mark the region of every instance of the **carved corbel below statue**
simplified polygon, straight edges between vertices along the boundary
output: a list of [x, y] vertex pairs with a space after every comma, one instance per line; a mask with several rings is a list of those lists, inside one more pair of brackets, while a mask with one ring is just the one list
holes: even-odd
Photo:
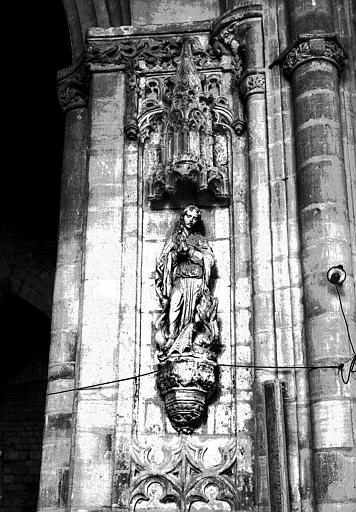
[[167, 413], [174, 428], [179, 432], [190, 434], [201, 422], [206, 409], [206, 402], [217, 386], [217, 363], [219, 332], [217, 321], [217, 299], [213, 297], [210, 288], [210, 277], [215, 261], [211, 246], [199, 231], [201, 220], [201, 212], [197, 206], [189, 205], [182, 212], [178, 228], [166, 242], [156, 268], [156, 290], [162, 310], [155, 324], [159, 364], [157, 381], [158, 387], [164, 398]]

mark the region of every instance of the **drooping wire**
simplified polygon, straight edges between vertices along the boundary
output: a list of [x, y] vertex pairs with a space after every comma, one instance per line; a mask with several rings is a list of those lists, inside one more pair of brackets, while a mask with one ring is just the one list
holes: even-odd
[[[356, 354], [354, 354], [354, 356], [349, 360], [339, 365], [339, 371], [342, 381], [346, 386], [349, 382], [352, 374], [356, 373]], [[346, 378], [344, 376], [344, 372], [345, 366], [348, 366], [349, 361], [351, 361]]]
[[[49, 392], [44, 394], [42, 393], [36, 393], [29, 396], [27, 395], [23, 397], [16, 397], [12, 399], [7, 398], [5, 401], [8, 402], [17, 402], [29, 399], [60, 394], [77, 391], [93, 389], [112, 384], [114, 384], [135, 379], [135, 383], [139, 378], [158, 373], [158, 369], [155, 370], [137, 375], [109, 381], [101, 382], [90, 385], [65, 389], [59, 391]], [[45, 384], [51, 381], [48, 379], [41, 379], [43, 380], [30, 381], [23, 384]], [[14, 385], [4, 386], [5, 389], [13, 386], [17, 384], [12, 384]], [[16, 385], [20, 385], [23, 383], [19, 383]]]
[[301, 365], [297, 366], [293, 365], [275, 366], [269, 366], [249, 364], [226, 364], [220, 363], [219, 366], [238, 368], [257, 369], [267, 369], [284, 370], [307, 369], [311, 371], [318, 369], [338, 369], [340, 365], [327, 365], [307, 366]]
[[84, 386], [63, 390], [52, 392], [46, 393], [46, 396], [55, 395], [73, 391], [78, 391], [96, 388], [99, 387], [111, 384], [118, 383], [130, 380], [134, 380], [137, 381], [137, 379], [145, 376], [157, 373], [158, 370], [155, 370], [141, 374], [128, 377], [99, 383], [91, 385]]
[[[35, 398], [38, 396], [49, 396], [77, 391], [87, 390], [131, 380], [135, 380], [136, 383], [141, 377], [143, 377], [159, 373], [159, 366], [157, 368], [149, 372], [109, 381], [101, 382], [90, 385], [70, 388], [52, 392], [49, 392], [44, 395], [39, 393], [35, 395], [25, 397], [26, 399]], [[280, 366], [268, 366], [252, 364], [228, 364], [220, 363], [219, 366], [223, 367], [251, 369], [292, 370], [300, 370], [307, 369], [311, 371], [319, 369], [336, 369], [340, 370], [349, 362], [347, 361], [340, 365], [329, 365], [305, 366], [301, 365], [297, 366], [292, 365]], [[20, 401], [24, 398], [17, 397], [13, 399], [8, 399], [5, 401]], [[44, 379], [40, 381], [32, 381], [26, 384], [34, 383], [32, 382], [40, 383], [50, 382]], [[354, 372], [355, 362], [354, 360], [351, 365], [352, 367], [350, 373]]]

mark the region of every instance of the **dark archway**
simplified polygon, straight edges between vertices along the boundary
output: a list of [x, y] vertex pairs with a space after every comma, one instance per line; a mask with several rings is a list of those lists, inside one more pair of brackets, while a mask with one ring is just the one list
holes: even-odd
[[47, 379], [47, 371], [50, 340], [50, 319], [34, 307], [11, 293], [0, 299], [0, 306], [2, 330], [2, 352], [0, 360], [0, 407], [1, 485], [2, 489], [0, 505], [3, 512], [32, 512], [36, 511], [40, 471], [41, 453]]
[[3, 170], [0, 197], [0, 236], [3, 229], [17, 231], [19, 235], [32, 233], [39, 237], [56, 239], [58, 226], [61, 169], [64, 127], [64, 118], [58, 103], [57, 96], [56, 76], [59, 69], [70, 65], [72, 61], [70, 40], [66, 16], [61, 0], [50, 1], [39, 0], [35, 2], [22, 2], [21, 7], [16, 3], [6, 2], [4, 6], [6, 19], [11, 30], [7, 39], [11, 49], [11, 56], [7, 59], [3, 92], [2, 115], [5, 137], [4, 147], [6, 152], [8, 165]]
[[2, 330], [0, 366], [0, 509], [5, 512], [36, 512], [39, 483], [50, 333], [50, 317], [58, 225], [64, 127], [64, 117], [58, 104], [56, 78], [57, 71], [71, 64], [72, 54], [66, 15], [61, 1], [38, 0], [21, 4], [5, 2], [4, 15], [10, 52], [6, 64], [3, 98], [2, 118], [5, 129], [5, 149], [8, 164], [3, 169], [1, 180], [0, 205], [0, 289], [5, 294], [0, 301], [0, 317]]

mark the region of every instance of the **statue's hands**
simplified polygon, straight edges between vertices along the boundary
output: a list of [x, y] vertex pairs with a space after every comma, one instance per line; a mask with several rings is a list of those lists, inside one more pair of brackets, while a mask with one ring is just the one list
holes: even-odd
[[165, 297], [162, 297], [161, 302], [162, 310], [165, 311], [167, 309], [169, 301], [169, 299]]
[[180, 243], [178, 250], [179, 253], [182, 254], [188, 254], [189, 250], [189, 247], [186, 241], [187, 240], [182, 240]]

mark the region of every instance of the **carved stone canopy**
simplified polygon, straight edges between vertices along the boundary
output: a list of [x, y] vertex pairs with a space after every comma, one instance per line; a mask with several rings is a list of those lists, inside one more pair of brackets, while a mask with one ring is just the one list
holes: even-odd
[[[168, 195], [176, 194], [180, 184], [185, 183], [194, 188], [198, 194], [202, 192], [209, 192], [218, 200], [227, 200], [229, 195], [227, 167], [214, 165], [212, 151], [214, 143], [214, 129], [223, 115], [225, 105], [219, 105], [215, 100], [214, 96], [206, 94], [202, 86], [204, 79], [198, 72], [193, 59], [191, 39], [185, 38], [174, 79], [167, 83], [164, 99], [165, 107], [159, 116], [154, 116], [154, 123], [160, 123], [161, 137], [159, 155], [155, 169], [148, 179], [148, 199], [152, 202], [159, 201]], [[212, 90], [214, 80], [210, 80], [210, 85]]]

